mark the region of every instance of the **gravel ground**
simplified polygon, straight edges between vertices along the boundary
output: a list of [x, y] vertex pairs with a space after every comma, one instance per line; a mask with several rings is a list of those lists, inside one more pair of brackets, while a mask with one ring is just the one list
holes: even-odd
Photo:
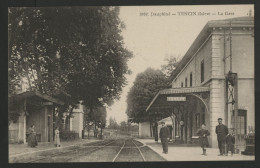
[[106, 147], [91, 153], [73, 160], [69, 161], [72, 162], [111, 162], [119, 151], [120, 149], [120, 147]]
[[138, 149], [136, 148], [126, 148], [122, 149], [122, 150], [119, 155], [115, 161], [116, 162], [138, 162], [143, 161], [143, 160]]
[[159, 155], [149, 148], [150, 147], [144, 146], [146, 147], [141, 147], [140, 149], [142, 153], [143, 154], [145, 159], [147, 160], [145, 161], [166, 161], [164, 158]]
[[134, 140], [133, 140], [135, 144], [139, 147], [144, 145], [144, 144], [138, 141]]
[[110, 144], [108, 145], [111, 146], [116, 146], [121, 147], [124, 143], [124, 139], [121, 139], [117, 140], [113, 142]]
[[[14, 155], [27, 153], [40, 151], [41, 150], [51, 149], [55, 149], [54, 144], [51, 142], [46, 143], [44, 142], [40, 142], [36, 148], [27, 147], [29, 146], [26, 144], [9, 144], [9, 148], [8, 150], [9, 156], [13, 156]], [[61, 141], [61, 145], [64, 147], [73, 145], [78, 144], [91, 143], [95, 142], [99, 142], [101, 140], [97, 140], [91, 139], [92, 140], [84, 139], [76, 139], [78, 140], [66, 141]]]
[[140, 162], [144, 161], [142, 155], [142, 153], [146, 161], [165, 161], [163, 158], [148, 147], [141, 143], [135, 140], [131, 139], [119, 139], [115, 140], [107, 140], [85, 144], [79, 146], [75, 146], [75, 148], [58, 152], [53, 155], [40, 155], [34, 162], [42, 163], [63, 162], [113, 162], [111, 161], [118, 162]]

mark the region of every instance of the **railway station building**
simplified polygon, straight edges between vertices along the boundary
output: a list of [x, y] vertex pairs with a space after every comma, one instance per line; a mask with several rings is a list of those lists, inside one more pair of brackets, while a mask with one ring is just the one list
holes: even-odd
[[[222, 118], [224, 124], [235, 131], [238, 145], [244, 145], [244, 136], [255, 128], [255, 114], [254, 55], [254, 18], [250, 16], [223, 20], [216, 20], [210, 21], [206, 24], [188, 50], [172, 74], [173, 79], [171, 88], [160, 90], [150, 103], [146, 110], [150, 117], [151, 123], [156, 122], [164, 118], [171, 117], [172, 121], [171, 131], [173, 142], [181, 141], [184, 143], [191, 143], [195, 142], [197, 130], [200, 128], [202, 123], [206, 123], [206, 128], [210, 131], [209, 142], [211, 147], [217, 147], [217, 136], [214, 130], [218, 124], [218, 118]], [[153, 124], [145, 123], [139, 123], [140, 128], [139, 133], [148, 133], [152, 130], [150, 136], [153, 136], [154, 129]]]

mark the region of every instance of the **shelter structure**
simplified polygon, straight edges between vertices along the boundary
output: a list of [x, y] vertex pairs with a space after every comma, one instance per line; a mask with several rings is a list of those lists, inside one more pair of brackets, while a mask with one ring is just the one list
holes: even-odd
[[53, 140], [54, 129], [53, 126], [54, 106], [64, 105], [64, 102], [50, 96], [41, 93], [37, 91], [29, 91], [23, 93], [12, 96], [9, 97], [9, 110], [14, 110], [21, 115], [16, 121], [12, 121], [9, 125], [9, 142], [13, 142], [26, 143], [27, 135], [28, 137], [27, 131], [31, 125], [35, 125], [35, 130], [37, 134], [37, 138], [39, 142], [52, 142]]

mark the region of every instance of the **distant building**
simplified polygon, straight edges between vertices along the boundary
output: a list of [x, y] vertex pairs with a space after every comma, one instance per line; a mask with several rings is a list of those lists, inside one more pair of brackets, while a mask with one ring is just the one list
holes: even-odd
[[74, 132], [78, 133], [80, 139], [81, 138], [82, 138], [83, 123], [84, 115], [84, 110], [83, 112], [84, 105], [80, 104], [79, 103], [75, 109], [74, 107], [72, 114], [72, 118], [70, 118], [70, 131], [74, 131]]
[[139, 137], [151, 137], [152, 136], [151, 133], [150, 129], [151, 130], [150, 122], [141, 122], [138, 124], [139, 128]]
[[[217, 138], [215, 132], [215, 128], [218, 123], [217, 120], [219, 117], [223, 118], [223, 123], [236, 130], [237, 137], [237, 141], [243, 143], [244, 136], [248, 131], [250, 126], [255, 126], [255, 114], [254, 55], [254, 17], [241, 17], [231, 19], [210, 21], [207, 23], [186, 53], [175, 70], [172, 75], [173, 79], [171, 89], [161, 90], [154, 98], [147, 108], [148, 115], [156, 116], [156, 113], [161, 113], [166, 115], [158, 116], [154, 119], [157, 121], [170, 115], [175, 117], [173, 133], [177, 141], [180, 134], [180, 139], [187, 143], [192, 143], [192, 139], [196, 134], [202, 123], [205, 123], [208, 130], [210, 131], [209, 142], [212, 147], [217, 147]], [[139, 133], [150, 132], [150, 127], [141, 127]]]
[[53, 125], [53, 121], [54, 105], [61, 105], [65, 104], [62, 101], [36, 91], [29, 91], [22, 93], [12, 96], [11, 95], [8, 99], [10, 107], [11, 106], [16, 108], [11, 110], [16, 110], [20, 115], [17, 121], [12, 121], [9, 126], [9, 142], [11, 143], [13, 142], [26, 143], [26, 137], [28, 136], [27, 131], [33, 123], [35, 126], [35, 130], [37, 134], [37, 138], [39, 142], [53, 142], [53, 134], [54, 130]]

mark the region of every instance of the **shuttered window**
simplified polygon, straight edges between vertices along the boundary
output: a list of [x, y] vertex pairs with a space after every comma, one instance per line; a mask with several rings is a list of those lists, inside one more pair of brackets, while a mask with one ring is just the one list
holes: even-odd
[[201, 84], [204, 80], [204, 60], [202, 60], [201, 63]]

